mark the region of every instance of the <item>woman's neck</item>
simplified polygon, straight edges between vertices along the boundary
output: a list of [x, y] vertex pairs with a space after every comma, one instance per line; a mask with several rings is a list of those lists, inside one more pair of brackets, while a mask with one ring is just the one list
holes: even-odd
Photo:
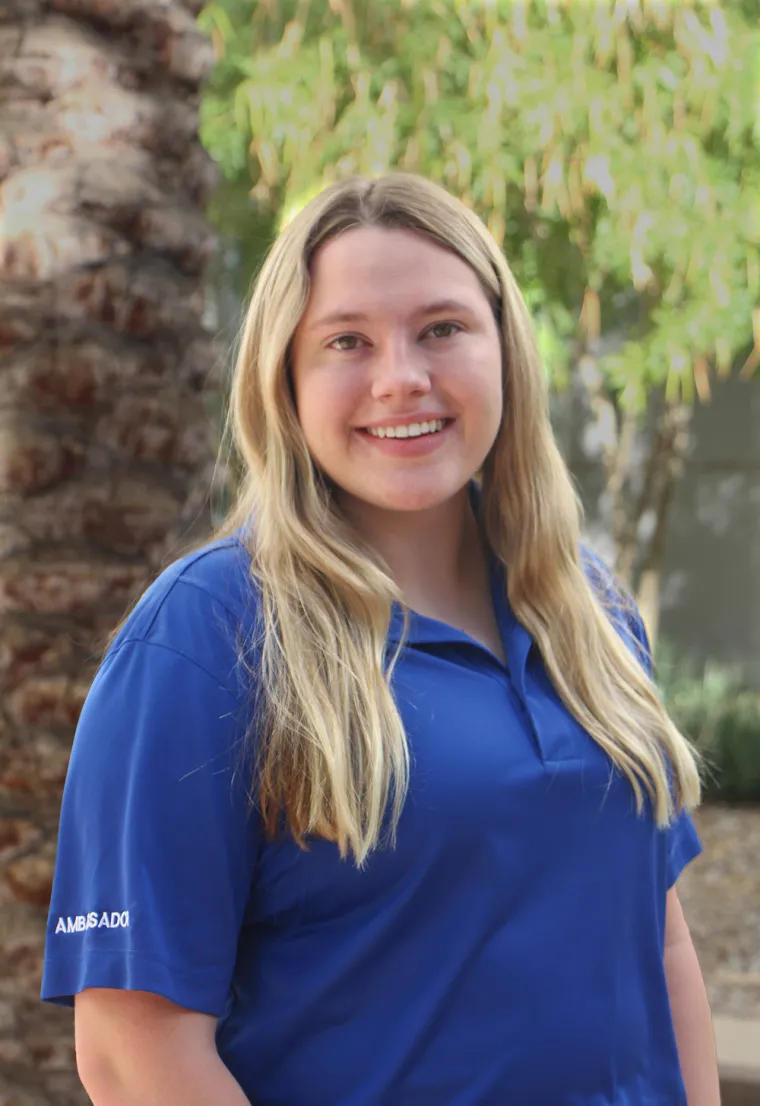
[[383, 558], [407, 605], [412, 609], [438, 617], [456, 602], [456, 598], [482, 582], [485, 565], [484, 545], [470, 499], [469, 489], [465, 487], [459, 495], [443, 504], [423, 511], [387, 511], [353, 500], [342, 503], [346, 516], [357, 531]]

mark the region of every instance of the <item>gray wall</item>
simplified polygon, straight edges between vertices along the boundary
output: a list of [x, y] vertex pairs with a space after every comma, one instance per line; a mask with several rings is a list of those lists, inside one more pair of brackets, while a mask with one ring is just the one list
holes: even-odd
[[[760, 381], [731, 380], [716, 384], [711, 404], [696, 408], [693, 448], [671, 512], [662, 596], [661, 636], [700, 664], [709, 659], [740, 667], [749, 682], [760, 688]], [[609, 560], [612, 549], [603, 522], [603, 481], [594, 434], [577, 396], [573, 401], [561, 403], [558, 420], [559, 435], [586, 504], [588, 542]]]

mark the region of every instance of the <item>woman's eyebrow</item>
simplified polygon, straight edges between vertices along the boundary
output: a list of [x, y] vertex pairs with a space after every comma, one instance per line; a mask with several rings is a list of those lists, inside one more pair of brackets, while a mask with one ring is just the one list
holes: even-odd
[[[370, 317], [366, 313], [339, 310], [320, 317], [306, 327], [309, 332], [328, 326], [367, 322]], [[464, 301], [448, 298], [431, 302], [413, 311], [415, 316], [423, 317], [445, 312], [464, 313], [472, 313], [473, 307]]]

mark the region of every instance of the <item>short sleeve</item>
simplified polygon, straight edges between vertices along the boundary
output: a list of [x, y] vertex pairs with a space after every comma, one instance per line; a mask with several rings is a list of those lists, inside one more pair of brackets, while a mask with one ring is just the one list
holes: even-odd
[[686, 866], [702, 852], [702, 845], [690, 814], [686, 811], [682, 811], [672, 823], [665, 829], [661, 831], [665, 838], [666, 860], [666, 880], [668, 889], [673, 887]]
[[[584, 562], [589, 579], [610, 613], [616, 628], [637, 658], [650, 679], [654, 679], [654, 668], [651, 644], [641, 615], [634, 601], [619, 588], [612, 574], [602, 561], [588, 550], [584, 550]], [[668, 890], [674, 885], [684, 868], [702, 852], [702, 846], [692, 818], [687, 811], [682, 811], [667, 828], [660, 831], [665, 852], [665, 866]]]
[[[664, 836], [665, 844], [667, 886], [669, 890], [676, 882], [684, 868], [702, 852], [702, 846], [691, 815], [684, 809], [668, 827], [660, 831]], [[651, 645], [643, 621], [635, 605], [631, 602], [626, 614], [633, 646], [642, 664], [650, 678], [654, 677]]]
[[241, 742], [246, 732], [238, 695], [209, 669], [180, 650], [152, 640], [127, 640], [106, 657], [89, 692], [77, 729], [62, 804], [58, 850], [47, 937], [42, 999], [70, 1006], [76, 993], [93, 986], [158, 993], [179, 1005], [217, 1017], [225, 1012], [238, 939], [247, 906], [259, 839], [255, 813], [250, 813]]

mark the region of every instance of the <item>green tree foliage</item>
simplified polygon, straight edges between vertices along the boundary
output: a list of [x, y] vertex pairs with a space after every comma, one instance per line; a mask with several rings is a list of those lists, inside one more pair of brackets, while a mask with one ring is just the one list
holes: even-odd
[[[677, 0], [533, 0], [214, 0], [200, 18], [215, 40], [219, 63], [204, 100], [202, 138], [226, 175], [215, 213], [220, 226], [253, 243], [254, 255], [276, 226], [323, 185], [341, 176], [400, 167], [437, 179], [480, 213], [506, 252], [534, 316], [548, 372], [557, 387], [576, 369], [602, 426], [613, 530], [621, 572], [631, 580], [638, 548], [640, 571], [661, 554], [656, 541], [642, 554], [637, 542], [640, 521], [649, 510], [664, 518], [688, 439], [689, 412], [696, 398], [709, 399], [712, 377], [728, 373], [738, 360], [747, 376], [760, 364], [760, 27], [757, 0]], [[638, 427], [654, 412], [656, 426], [644, 472], [635, 472], [632, 447]]]

